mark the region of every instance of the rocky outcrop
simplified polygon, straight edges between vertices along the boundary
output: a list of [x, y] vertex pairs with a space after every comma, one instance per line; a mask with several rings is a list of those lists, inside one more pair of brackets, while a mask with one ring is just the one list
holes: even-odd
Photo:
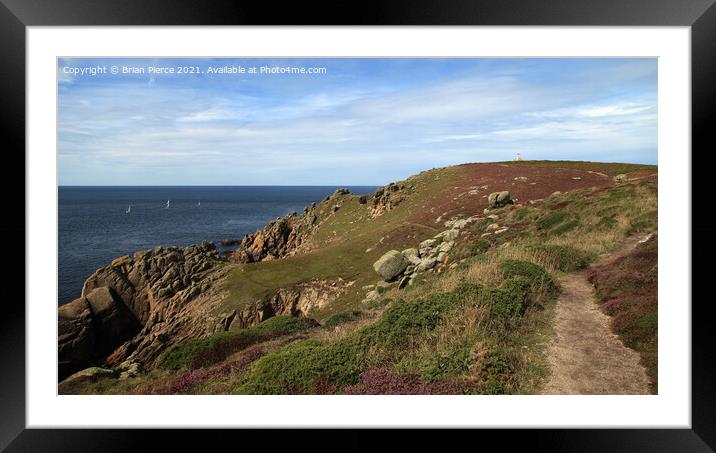
[[340, 188], [336, 190], [333, 194], [327, 197], [319, 205], [313, 203], [305, 208], [302, 214], [292, 213], [284, 217], [278, 218], [263, 228], [245, 236], [241, 241], [240, 246], [232, 254], [229, 260], [240, 263], [247, 263], [271, 260], [281, 258], [295, 254], [300, 250], [302, 245], [306, 244], [322, 220], [332, 213], [337, 211], [350, 193], [347, 189]]
[[332, 279], [320, 279], [302, 283], [289, 287], [276, 290], [273, 294], [258, 301], [254, 304], [240, 311], [235, 310], [227, 316], [217, 326], [217, 330], [231, 330], [249, 327], [271, 317], [279, 315], [288, 315], [298, 317], [308, 317], [314, 311], [325, 307], [342, 295], [354, 282], [337, 277]]
[[391, 183], [376, 190], [373, 196], [371, 211], [371, 216], [376, 217], [382, 215], [383, 213], [392, 209], [402, 202], [405, 198], [408, 188], [403, 184]]
[[113, 378], [117, 376], [114, 370], [97, 367], [89, 367], [71, 375], [59, 383], [61, 388], [84, 383], [95, 382], [100, 379], [105, 378]]
[[98, 362], [113, 366], [135, 354], [139, 363], [152, 362], [163, 347], [159, 343], [176, 341], [186, 324], [194, 324], [194, 331], [206, 331], [207, 323], [199, 316], [182, 317], [183, 313], [192, 307], [192, 302], [213, 287], [212, 282], [221, 276], [221, 260], [212, 243], [204, 243], [183, 248], [172, 247], [147, 250], [115, 259], [110, 265], [97, 270], [85, 281], [80, 298], [58, 309], [59, 327], [58, 350], [60, 366], [60, 378]]
[[615, 183], [618, 184], [623, 184], [628, 182], [629, 180], [628, 176], [625, 174], [618, 174], [613, 178]]
[[[454, 218], [444, 222], [449, 228], [437, 234], [432, 238], [420, 242], [417, 248], [409, 248], [400, 252], [393, 250], [386, 253], [372, 266], [385, 282], [398, 282], [398, 288], [402, 289], [412, 284], [418, 275], [425, 272], [441, 271], [450, 259], [448, 253], [453, 249], [462, 229], [485, 217], [475, 215], [465, 219]], [[381, 293], [378, 288], [374, 289], [372, 284], [362, 289], [370, 289], [363, 301], [364, 303], [376, 300]], [[387, 285], [383, 282], [379, 282], [376, 286]], [[493, 215], [488, 217], [499, 218]]]
[[501, 192], [497, 192], [491, 193], [488, 197], [488, 208], [499, 208], [504, 206], [508, 204], [515, 204], [511, 197], [509, 191], [503, 191]]
[[140, 325], [136, 317], [116, 296], [113, 290], [107, 287], [94, 288], [85, 296], [79, 298], [59, 308], [58, 313], [58, 353], [59, 365], [58, 374], [61, 379], [78, 370], [109, 354], [119, 345], [130, 338], [139, 331]]

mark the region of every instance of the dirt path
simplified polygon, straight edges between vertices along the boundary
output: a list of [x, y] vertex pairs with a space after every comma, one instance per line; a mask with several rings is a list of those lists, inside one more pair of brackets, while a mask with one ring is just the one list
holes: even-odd
[[[637, 352], [624, 346], [617, 336], [611, 332], [609, 325], [610, 318], [599, 310], [596, 301], [593, 287], [587, 279], [587, 271], [565, 275], [560, 281], [563, 288], [563, 292], [557, 302], [554, 328], [555, 334], [548, 351], [548, 358], [551, 370], [551, 377], [542, 390], [541, 394], [649, 394], [648, 379], [644, 368], [639, 362], [640, 358]], [[634, 248], [640, 238], [630, 238], [618, 251], [600, 259], [600, 263], [608, 261]]]

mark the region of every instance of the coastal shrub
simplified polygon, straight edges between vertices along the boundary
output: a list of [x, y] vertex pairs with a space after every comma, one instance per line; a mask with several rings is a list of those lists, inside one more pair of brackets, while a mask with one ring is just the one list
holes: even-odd
[[544, 258], [547, 261], [552, 263], [556, 269], [565, 272], [572, 272], [577, 270], [586, 268], [589, 264], [592, 258], [589, 253], [571, 246], [565, 245], [535, 245], [528, 248]]
[[430, 382], [449, 379], [458, 376], [462, 376], [469, 372], [470, 360], [469, 351], [470, 353], [470, 346], [466, 341], [451, 348], [444, 353], [435, 353], [425, 357], [423, 361], [417, 365], [422, 380]]
[[314, 340], [306, 340], [291, 345], [265, 356], [257, 361], [247, 382], [239, 389], [239, 393], [252, 394], [308, 394], [313, 392], [316, 386], [320, 381], [324, 387], [345, 386], [356, 382], [360, 373], [356, 352], [350, 342], [340, 341], [333, 343], [324, 343]]
[[393, 301], [391, 298], [382, 298], [375, 300], [371, 301], [366, 304], [366, 308], [370, 310], [374, 310], [382, 308], [386, 306]]
[[254, 344], [272, 338], [298, 332], [318, 325], [314, 320], [306, 318], [297, 318], [289, 316], [279, 316], [270, 318], [255, 326], [235, 331], [220, 332], [204, 338], [186, 340], [179, 343], [162, 355], [159, 359], [157, 367], [165, 370], [196, 369], [220, 362], [232, 354]]
[[471, 249], [472, 255], [477, 255], [485, 252], [489, 249], [491, 245], [490, 241], [483, 238], [484, 239], [479, 239], [472, 244]]
[[638, 245], [633, 251], [613, 262], [596, 267], [590, 272], [589, 279], [595, 287], [601, 309], [612, 317], [611, 328], [619, 336], [625, 345], [638, 351], [651, 381], [651, 390], [656, 394], [658, 385], [658, 238], [654, 236], [646, 242]]
[[480, 384], [480, 394], [505, 394], [510, 393], [511, 382], [515, 374], [511, 358], [503, 349], [494, 345], [481, 357], [477, 367], [477, 377]]
[[310, 393], [320, 381], [320, 388], [330, 388], [335, 385], [343, 387], [357, 382], [360, 373], [372, 363], [388, 363], [397, 361], [403, 354], [403, 350], [411, 345], [419, 337], [436, 328], [449, 312], [477, 297], [483, 289], [480, 285], [463, 284], [451, 292], [434, 294], [424, 299], [397, 302], [388, 307], [377, 322], [344, 339], [329, 344], [311, 340], [296, 343], [266, 356], [256, 362], [253, 371], [240, 391], [246, 393], [268, 393], [273, 394]]
[[360, 383], [344, 387], [341, 391], [342, 394], [351, 395], [426, 395], [449, 394], [465, 394], [476, 393], [479, 387], [476, 383], [464, 381], [439, 381], [423, 382], [419, 374], [415, 373], [398, 373], [385, 368], [368, 369], [360, 375]]
[[489, 316], [492, 321], [504, 327], [515, 324], [523, 312], [526, 307], [526, 295], [529, 284], [526, 280], [512, 280], [507, 282], [500, 288], [492, 288], [486, 289], [487, 292], [486, 297], [489, 301]]
[[460, 243], [451, 250], [450, 256], [450, 260], [454, 262], [482, 254], [490, 248], [491, 242], [485, 239], [480, 239], [474, 242]]
[[[525, 299], [524, 304], [536, 302], [540, 303], [545, 299], [555, 297], [559, 291], [558, 286], [544, 268], [532, 262], [516, 260], [506, 260], [499, 264], [507, 281], [501, 286], [501, 289], [520, 293], [523, 292]], [[523, 305], [520, 309], [524, 309], [527, 305]]]
[[519, 260], [506, 260], [499, 264], [504, 274], [505, 278], [519, 277], [527, 279], [531, 283], [535, 283], [543, 281], [551, 281], [551, 278], [547, 272], [540, 266], [532, 262]]
[[[349, 386], [356, 392], [386, 391], [385, 387], [369, 385], [361, 382], [361, 373], [368, 369], [397, 363], [421, 341], [470, 304], [485, 304], [489, 309], [490, 319], [499, 325], [510, 326], [517, 322], [532, 298], [533, 291], [551, 282], [549, 275], [540, 267], [528, 262], [508, 261], [502, 264], [506, 280], [500, 288], [490, 288], [480, 285], [464, 283], [449, 292], [433, 294], [423, 298], [410, 301], [398, 301], [387, 308], [378, 321], [342, 339], [331, 342], [308, 340], [295, 343], [265, 356], [255, 362], [246, 381], [238, 391], [242, 393], [258, 394], [330, 393]], [[466, 374], [470, 365], [469, 343], [456, 342], [449, 352], [424, 357], [417, 365], [421, 382], [439, 382]], [[485, 369], [497, 376], [501, 362], [497, 360]], [[504, 378], [494, 378], [488, 389], [497, 393], [500, 387], [494, 382], [503, 382]], [[421, 391], [432, 391], [420, 386]]]
[[352, 311], [341, 312], [333, 315], [326, 320], [323, 325], [326, 327], [333, 327], [337, 325], [357, 320], [361, 318], [363, 314], [363, 312], [359, 310], [350, 310]]

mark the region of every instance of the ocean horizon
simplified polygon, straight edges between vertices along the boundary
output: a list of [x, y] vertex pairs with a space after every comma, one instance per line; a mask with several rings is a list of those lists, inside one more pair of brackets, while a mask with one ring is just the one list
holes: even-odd
[[312, 186], [282, 185], [162, 185], [150, 186], [118, 185], [114, 186], [82, 185], [59, 185], [58, 190], [58, 306], [66, 304], [79, 297], [83, 283], [95, 270], [111, 263], [114, 258], [158, 246], [186, 246], [207, 240], [215, 243], [218, 250], [226, 250], [219, 242], [225, 239], [238, 239], [261, 228], [276, 218], [295, 212], [301, 213], [306, 205], [320, 201], [342, 186], [356, 194], [372, 193], [378, 186], [352, 186], [328, 185]]

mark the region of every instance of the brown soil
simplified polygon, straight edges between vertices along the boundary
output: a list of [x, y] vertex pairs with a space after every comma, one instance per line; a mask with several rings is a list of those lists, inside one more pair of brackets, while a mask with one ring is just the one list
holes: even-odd
[[[637, 352], [624, 346], [620, 339], [609, 329], [610, 318], [599, 310], [592, 285], [587, 281], [587, 272], [583, 271], [566, 275], [560, 280], [563, 290], [556, 307], [556, 314], [554, 327], [555, 333], [548, 355], [551, 371], [551, 377], [542, 390], [541, 394], [649, 394], [649, 382], [644, 368], [640, 363], [640, 357]], [[602, 258], [599, 262], [605, 262], [626, 253], [635, 247], [640, 238], [630, 238], [618, 251]]]

